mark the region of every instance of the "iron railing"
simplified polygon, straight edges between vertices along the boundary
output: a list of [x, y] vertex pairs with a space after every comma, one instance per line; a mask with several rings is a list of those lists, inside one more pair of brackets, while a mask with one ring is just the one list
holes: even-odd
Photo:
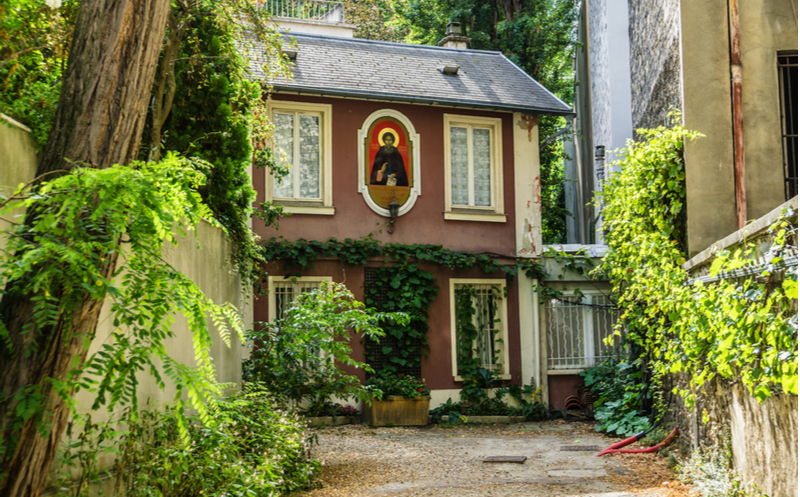
[[273, 17], [284, 18], [291, 18], [305, 20], [313, 20], [332, 23], [341, 23], [345, 22], [345, 15], [344, 4], [341, 2], [310, 0], [258, 0], [259, 8], [267, 10]]

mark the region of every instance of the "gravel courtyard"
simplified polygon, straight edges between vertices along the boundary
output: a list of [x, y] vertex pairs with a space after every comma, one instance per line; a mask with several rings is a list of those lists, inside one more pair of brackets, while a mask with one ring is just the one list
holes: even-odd
[[[313, 430], [320, 440], [313, 453], [324, 465], [321, 481], [322, 487], [299, 495], [310, 497], [385, 496], [397, 497], [426, 496], [500, 497], [505, 496], [569, 496], [624, 497], [639, 495], [670, 497], [689, 496], [689, 488], [675, 480], [663, 457], [653, 454], [616, 455], [596, 457], [596, 448], [603, 449], [617, 440], [595, 433], [591, 424], [553, 421], [488, 426], [401, 428], [374, 428], [364, 425], [348, 425]], [[483, 460], [493, 456], [527, 456], [525, 463], [487, 463]]]

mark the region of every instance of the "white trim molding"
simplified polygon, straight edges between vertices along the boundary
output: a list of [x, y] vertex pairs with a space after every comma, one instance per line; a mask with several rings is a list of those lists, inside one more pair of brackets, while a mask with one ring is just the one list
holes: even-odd
[[[503, 183], [503, 161], [502, 118], [497, 118], [444, 114], [444, 169], [445, 191], [445, 206], [444, 219], [485, 222], [506, 222], [506, 216], [504, 212]], [[491, 207], [452, 205], [451, 149], [450, 129], [454, 126], [470, 128], [490, 129], [491, 163]], [[471, 143], [471, 132], [468, 136], [468, 143]]]
[[506, 279], [473, 279], [451, 278], [449, 282], [450, 314], [452, 373], [455, 381], [460, 382], [464, 379], [458, 375], [458, 365], [456, 313], [455, 290], [456, 285], [487, 285], [496, 286], [504, 296], [497, 307], [501, 328], [495, 339], [495, 344], [499, 343], [502, 348], [499, 358], [501, 367], [496, 376], [503, 380], [511, 380], [509, 354], [508, 320], [506, 286]]
[[371, 125], [378, 119], [386, 117], [394, 118], [404, 126], [408, 133], [409, 140], [412, 144], [412, 172], [413, 184], [410, 188], [408, 200], [399, 208], [399, 217], [410, 211], [416, 201], [417, 197], [421, 195], [421, 186], [422, 182], [420, 160], [420, 138], [411, 121], [403, 114], [393, 109], [387, 109], [376, 110], [366, 118], [361, 128], [357, 133], [358, 165], [358, 193], [360, 193], [371, 210], [384, 217], [390, 217], [389, 210], [377, 204], [370, 195], [368, 186], [365, 166], [367, 159], [365, 155], [365, 139]]
[[266, 175], [265, 188], [265, 197], [267, 201], [272, 201], [277, 205], [283, 206], [285, 211], [294, 214], [332, 215], [336, 212], [332, 202], [332, 105], [290, 101], [272, 100], [268, 105], [268, 115], [272, 121], [274, 111], [312, 113], [320, 116], [320, 177], [321, 181], [320, 190], [321, 199], [274, 199], [273, 190], [274, 177], [268, 171]]

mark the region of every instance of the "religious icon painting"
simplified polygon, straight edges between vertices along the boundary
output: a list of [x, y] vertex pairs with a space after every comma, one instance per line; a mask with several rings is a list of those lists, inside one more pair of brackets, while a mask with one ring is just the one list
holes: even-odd
[[407, 202], [414, 185], [414, 143], [410, 138], [408, 128], [396, 118], [386, 116], [377, 118], [368, 126], [364, 140], [364, 178], [368, 194], [377, 206], [386, 209], [394, 199], [401, 207]]

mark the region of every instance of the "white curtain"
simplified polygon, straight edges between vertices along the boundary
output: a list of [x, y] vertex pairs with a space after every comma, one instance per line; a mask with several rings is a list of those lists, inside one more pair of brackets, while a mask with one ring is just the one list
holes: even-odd
[[467, 128], [459, 127], [450, 127], [451, 182], [451, 189], [452, 205], [469, 206], [468, 163], [467, 132]]
[[[275, 153], [277, 161], [283, 165], [293, 166], [294, 162], [294, 114], [287, 114], [276, 113], [272, 116], [275, 128], [273, 137], [276, 147]], [[275, 181], [273, 187], [273, 196], [279, 198], [290, 198], [294, 196], [293, 179], [294, 170], [290, 169], [289, 174], [280, 179]]]
[[473, 154], [475, 206], [491, 206], [491, 162], [490, 139], [490, 129], [473, 129]]
[[299, 198], [321, 198], [320, 193], [320, 141], [319, 116], [311, 115], [300, 115], [300, 150], [299, 181], [300, 187]]

